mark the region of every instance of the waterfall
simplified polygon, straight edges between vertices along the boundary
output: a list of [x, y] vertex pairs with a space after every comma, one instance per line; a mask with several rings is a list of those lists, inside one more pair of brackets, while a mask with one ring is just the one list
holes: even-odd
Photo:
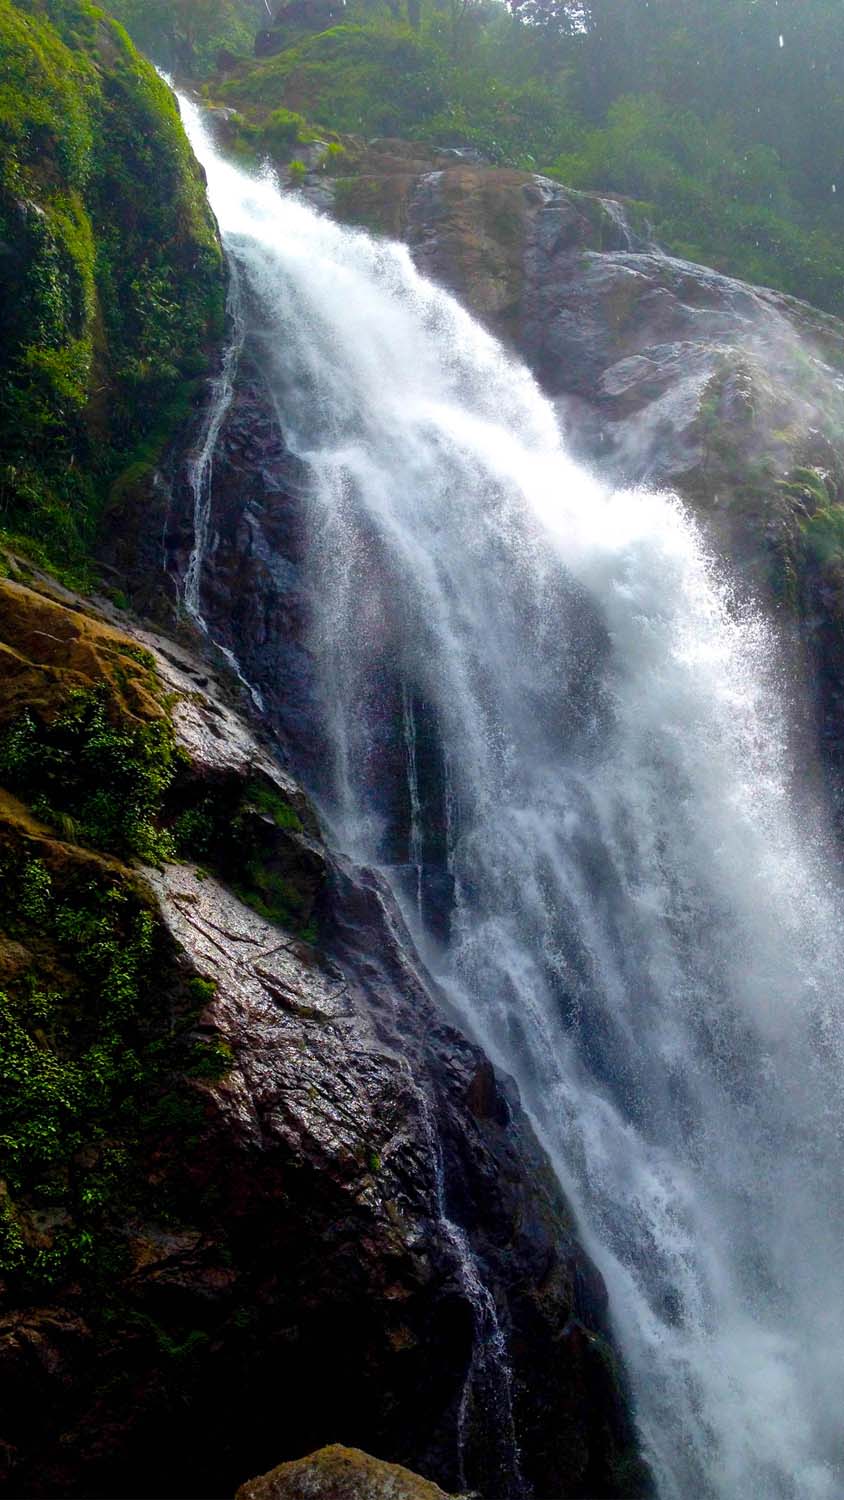
[[[218, 156], [195, 109], [183, 108], [231, 260], [248, 291], [257, 344], [289, 446], [312, 475], [309, 578], [320, 605], [312, 648], [327, 739], [336, 756], [322, 810], [337, 846], [388, 871], [428, 963], [491, 1058], [513, 1074], [608, 1285], [615, 1333], [631, 1374], [639, 1429], [663, 1500], [832, 1500], [844, 1492], [840, 1390], [844, 1350], [842, 1142], [842, 898], [819, 814], [795, 802], [785, 686], [769, 627], [721, 578], [684, 507], [668, 494], [608, 491], [565, 454], [553, 411], [531, 377], [446, 294], [417, 274], [407, 250], [334, 225], [264, 176], [250, 178]], [[372, 767], [403, 766], [394, 800], [407, 816], [405, 847], [424, 887], [429, 865], [441, 862], [443, 919], [435, 928], [389, 848], [383, 798]]]
[[412, 699], [405, 685], [402, 694], [402, 719], [407, 765], [407, 780], [410, 808], [408, 848], [409, 860], [414, 877], [416, 912], [422, 918], [423, 838], [423, 826], [417, 764], [417, 738], [415, 713]]

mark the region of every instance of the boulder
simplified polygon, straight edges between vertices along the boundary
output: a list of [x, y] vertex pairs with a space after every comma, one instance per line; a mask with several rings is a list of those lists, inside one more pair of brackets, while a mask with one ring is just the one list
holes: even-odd
[[375, 1459], [357, 1449], [331, 1445], [301, 1459], [283, 1464], [264, 1475], [249, 1481], [238, 1490], [234, 1500], [447, 1500], [445, 1493], [438, 1486], [402, 1467]]

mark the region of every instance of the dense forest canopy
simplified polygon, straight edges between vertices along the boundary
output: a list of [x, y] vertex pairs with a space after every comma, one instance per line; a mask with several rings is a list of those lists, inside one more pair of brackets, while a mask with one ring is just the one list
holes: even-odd
[[610, 191], [640, 200], [659, 240], [674, 252], [794, 293], [830, 310], [844, 313], [844, 85], [839, 60], [844, 54], [844, 4], [839, 0], [507, 0], [287, 0], [112, 0], [109, 7], [150, 57], [184, 76], [207, 81], [210, 97], [234, 105], [253, 121], [282, 106], [302, 112], [312, 126], [367, 135], [392, 134], [448, 145], [473, 144], [497, 163], [541, 170], [575, 187]]

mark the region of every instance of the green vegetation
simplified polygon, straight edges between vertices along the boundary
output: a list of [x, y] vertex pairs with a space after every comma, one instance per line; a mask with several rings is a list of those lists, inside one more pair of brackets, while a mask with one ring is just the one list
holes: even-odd
[[[213, 978], [183, 972], [147, 889], [125, 862], [137, 855], [148, 861], [199, 854], [258, 911], [314, 942], [317, 933], [309, 918], [322, 872], [319, 861], [293, 839], [303, 828], [297, 811], [268, 780], [233, 778], [215, 787], [196, 780], [187, 757], [177, 749], [164, 695], [147, 651], [125, 645], [131, 666], [112, 663], [114, 683], [71, 691], [48, 706], [26, 708], [0, 733], [0, 784], [26, 806], [4, 805], [0, 846], [0, 1273], [9, 1296], [24, 1302], [74, 1280], [87, 1297], [111, 1299], [128, 1266], [127, 1225], [139, 1221], [181, 1229], [198, 1210], [196, 1196], [178, 1165], [185, 1146], [202, 1126], [203, 1104], [197, 1084], [220, 1079], [232, 1065], [231, 1048], [219, 1037], [203, 1038], [196, 1030], [197, 1019], [216, 994]], [[43, 833], [28, 814], [55, 829], [55, 838]]]
[[260, 782], [254, 781], [247, 785], [246, 798], [248, 805], [269, 817], [277, 828], [298, 832], [302, 832], [302, 822], [294, 807], [272, 787]]
[[270, 152], [282, 151], [289, 146], [307, 139], [307, 129], [302, 115], [283, 108], [273, 111], [266, 120], [261, 135], [261, 145]]
[[829, 476], [813, 468], [799, 467], [792, 471], [783, 487], [787, 493], [803, 501], [809, 514], [802, 527], [803, 546], [810, 565], [816, 567], [829, 577], [834, 573], [840, 578], [844, 569], [844, 507]]
[[324, 10], [313, 1], [311, 28], [304, 24], [309, 6], [294, 4], [295, 24], [284, 26], [285, 7], [279, 7], [276, 54], [242, 63], [208, 86], [212, 96], [240, 109], [258, 134], [278, 108], [302, 114], [316, 128], [365, 136], [396, 136], [438, 146], [475, 146], [494, 163], [545, 171], [571, 187], [615, 192], [634, 200], [659, 240], [676, 253], [802, 296], [831, 311], [844, 312], [844, 181], [839, 183], [842, 95], [831, 60], [844, 48], [844, 11], [835, 0], [714, 0], [694, 7], [681, 0], [513, 0], [509, 8], [484, 0], [460, 5], [431, 0], [424, 7], [355, 0], [343, 8], [343, 24], [325, 25]]
[[28, 1299], [74, 1277], [90, 1288], [107, 1287], [115, 1274], [125, 1269], [125, 1220], [141, 1210], [165, 1223], [179, 1223], [179, 1173], [149, 1176], [145, 1157], [153, 1149], [160, 1153], [168, 1141], [179, 1147], [201, 1125], [201, 1099], [188, 1080], [220, 1078], [232, 1060], [223, 1046], [198, 1039], [191, 1028], [209, 993], [200, 980], [180, 989], [167, 965], [164, 937], [140, 889], [109, 870], [58, 860], [53, 870], [25, 842], [5, 848], [0, 865], [0, 913], [4, 930], [30, 957], [30, 963], [0, 993], [0, 1269], [11, 1295]]
[[165, 794], [175, 775], [176, 761], [172, 728], [167, 718], [132, 724], [121, 718], [106, 688], [72, 692], [61, 712], [48, 723], [38, 721], [28, 709], [12, 724], [0, 741], [0, 780], [30, 805], [36, 816], [76, 843], [157, 862], [173, 854], [172, 839], [155, 826]]
[[107, 7], [126, 28], [137, 45], [160, 66], [177, 73], [202, 78], [214, 71], [221, 51], [237, 55], [251, 55], [255, 31], [268, 20], [264, 0], [113, 0]]
[[315, 893], [314, 873], [295, 845], [289, 847], [276, 835], [303, 831], [297, 811], [271, 786], [258, 780], [244, 783], [238, 780], [203, 794], [185, 808], [185, 798], [197, 794], [177, 781], [183, 760], [174, 744], [172, 726], [166, 717], [143, 722], [130, 719], [106, 687], [71, 693], [59, 713], [45, 722], [26, 709], [0, 737], [0, 781], [29, 805], [35, 815], [71, 843], [157, 864], [180, 855], [214, 871], [257, 913], [315, 941], [310, 915]]
[[6, 535], [19, 535], [62, 564], [83, 563], [110, 491], [126, 471], [154, 464], [163, 444], [187, 412], [196, 378], [206, 369], [208, 341], [221, 330], [224, 296], [220, 252], [198, 169], [191, 155], [171, 94], [114, 21], [85, 0], [0, 0], [0, 243], [0, 527]]
[[546, 162], [561, 151], [570, 139], [573, 122], [558, 81], [538, 81], [525, 72], [508, 79], [496, 72], [507, 56], [501, 26], [509, 34], [513, 24], [503, 11], [489, 19], [488, 55], [482, 49], [454, 57], [443, 17], [436, 14], [419, 34], [403, 23], [358, 6], [348, 7], [349, 22], [301, 39], [277, 55], [243, 67], [229, 80], [213, 88], [214, 95], [246, 112], [262, 113], [266, 105], [281, 98], [322, 128], [368, 136], [399, 136], [440, 145], [475, 144], [495, 161], [534, 167], [541, 156]]

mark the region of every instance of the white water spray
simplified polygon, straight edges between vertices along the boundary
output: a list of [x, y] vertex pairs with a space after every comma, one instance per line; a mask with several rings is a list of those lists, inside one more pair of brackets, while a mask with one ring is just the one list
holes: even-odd
[[402, 688], [402, 722], [407, 768], [407, 779], [410, 808], [409, 835], [409, 860], [414, 873], [414, 878], [417, 916], [422, 918], [423, 844], [422, 809], [419, 794], [419, 782], [417, 762], [417, 733], [414, 706], [406, 684]]
[[[265, 180], [251, 180], [217, 156], [192, 106], [183, 110], [233, 262], [261, 319], [263, 360], [289, 445], [313, 473], [312, 583], [324, 602], [314, 648], [336, 763], [329, 817], [339, 843], [367, 861], [390, 857], [369, 771], [386, 736], [405, 737], [410, 863], [436, 837], [453, 887], [448, 942], [428, 944], [429, 961], [491, 1056], [515, 1075], [608, 1284], [617, 1335], [631, 1372], [641, 1433], [664, 1500], [836, 1500], [844, 1491], [840, 1390], [844, 1361], [842, 1141], [842, 900], [817, 828], [795, 815], [776, 656], [765, 624], [729, 596], [681, 505], [669, 495], [606, 492], [563, 452], [553, 412], [529, 376], [447, 296], [417, 274], [405, 249], [339, 228]], [[401, 710], [416, 700], [427, 705], [424, 727]], [[394, 712], [384, 712], [383, 692], [392, 681]], [[441, 809], [423, 831], [422, 809]]]

